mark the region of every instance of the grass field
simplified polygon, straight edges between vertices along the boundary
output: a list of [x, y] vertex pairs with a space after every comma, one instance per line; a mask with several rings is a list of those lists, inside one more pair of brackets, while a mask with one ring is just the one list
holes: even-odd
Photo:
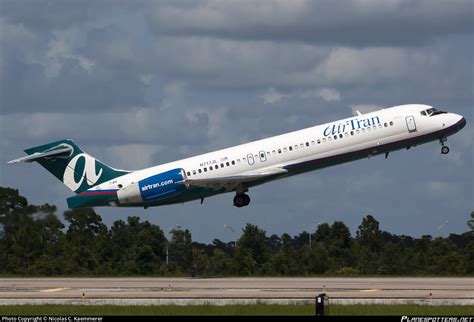
[[[314, 305], [275, 305], [258, 304], [254, 305], [236, 305], [220, 306], [204, 305], [182, 306], [167, 305], [161, 306], [115, 306], [111, 305], [95, 306], [51, 305], [34, 305], [0, 306], [0, 315], [315, 315], [315, 309]], [[404, 315], [443, 316], [457, 315], [458, 316], [470, 316], [474, 315], [474, 306], [437, 306], [415, 305], [331, 305], [329, 308], [329, 315]]]

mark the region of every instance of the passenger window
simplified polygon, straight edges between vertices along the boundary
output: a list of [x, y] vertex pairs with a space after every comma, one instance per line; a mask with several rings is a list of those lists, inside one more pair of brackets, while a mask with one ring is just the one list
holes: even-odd
[[192, 174], [188, 171], [187, 174], [189, 176]]
[[211, 167], [210, 165], [209, 170], [211, 170], [212, 172], [213, 168], [212, 165]]
[[226, 162], [226, 166], [230, 166], [230, 163], [228, 162]]
[[[235, 165], [235, 161], [233, 160], [231, 161], [232, 165]], [[240, 163], [240, 159], [238, 159], [239, 164]]]
[[278, 152], [280, 155], [282, 151], [280, 150], [282, 149], [278, 149]]
[[384, 123], [384, 127], [387, 127], [389, 125], [386, 123]]
[[215, 165], [215, 169], [218, 169], [219, 168], [217, 164]]
[[323, 143], [326, 143], [326, 138], [323, 138]]
[[196, 170], [193, 170], [193, 175], [196, 175]]
[[382, 124], [380, 124], [378, 125], [380, 129], [383, 127]]
[[354, 135], [354, 131], [352, 131], [350, 133], [352, 137]]
[[306, 142], [306, 146], [309, 147], [309, 142]]
[[390, 126], [393, 126], [393, 121], [390, 121]]
[[378, 127], [374, 125], [373, 128], [373, 130], [376, 130], [377, 128]]
[[338, 139], [337, 138], [337, 135], [334, 135], [334, 140]]
[[330, 137], [328, 137], [328, 142], [332, 141], [332, 138]]
[[343, 138], [343, 134], [339, 134], [339, 138]]
[[319, 139], [317, 139], [317, 144], [320, 144], [321, 142], [321, 140]]
[[294, 149], [297, 150], [298, 149], [298, 145], [294, 145]]
[[283, 152], [287, 152], [287, 148], [285, 147], [283, 150]]
[[347, 136], [348, 138], [348, 133], [347, 132], [344, 134], [346, 138]]
[[293, 150], [291, 145], [289, 148], [289, 151], [292, 151]]
[[274, 150], [272, 150], [272, 154], [275, 155], [276, 153], [276, 151]]
[[205, 166], [204, 168], [204, 172], [207, 172], [207, 168]]
[[302, 142], [300, 145], [301, 148], [304, 148], [304, 144]]
[[311, 145], [315, 145], [315, 141], [311, 141]]
[[202, 173], [202, 170], [200, 169], [198, 169], [198, 173]]
[[356, 133], [359, 134], [360, 134], [360, 130], [356, 130]]
[[222, 162], [220, 166], [222, 169], [224, 166], [224, 164]]
[[364, 129], [366, 128], [362, 128], [362, 133], [365, 133], [366, 130]]

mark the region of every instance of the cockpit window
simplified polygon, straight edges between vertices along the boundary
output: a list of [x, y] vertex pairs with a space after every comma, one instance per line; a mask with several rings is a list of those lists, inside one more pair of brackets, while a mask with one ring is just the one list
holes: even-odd
[[428, 116], [432, 116], [442, 114], [448, 113], [443, 111], [438, 111], [438, 110], [434, 108], [431, 108], [421, 112], [421, 115]]

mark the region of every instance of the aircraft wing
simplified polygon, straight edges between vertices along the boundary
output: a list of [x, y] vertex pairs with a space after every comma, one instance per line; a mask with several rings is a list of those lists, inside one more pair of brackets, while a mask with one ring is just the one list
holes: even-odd
[[239, 175], [222, 177], [211, 178], [201, 179], [187, 179], [185, 182], [186, 185], [192, 187], [192, 186], [208, 188], [212, 188], [215, 190], [219, 190], [223, 188], [227, 191], [231, 191], [236, 188], [239, 184], [243, 184], [247, 182], [251, 182], [262, 178], [286, 174], [288, 171], [285, 169], [278, 167], [274, 167], [276, 168], [271, 168], [253, 171], [245, 172]]

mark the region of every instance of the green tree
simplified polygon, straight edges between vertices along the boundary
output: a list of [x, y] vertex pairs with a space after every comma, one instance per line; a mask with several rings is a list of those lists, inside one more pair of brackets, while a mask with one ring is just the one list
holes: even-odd
[[169, 257], [170, 263], [178, 268], [180, 271], [190, 273], [195, 269], [195, 263], [193, 257], [192, 237], [190, 231], [187, 229], [173, 229], [171, 232], [172, 237], [169, 243]]
[[64, 212], [64, 218], [70, 223], [66, 233], [66, 237], [69, 249], [69, 262], [68, 264], [72, 271], [71, 273], [92, 274], [98, 269], [100, 269], [99, 256], [100, 250], [99, 245], [104, 245], [98, 241], [108, 237], [108, 229], [102, 222], [102, 218], [91, 208], [79, 208]]
[[139, 217], [131, 216], [127, 218], [127, 222], [120, 220], [114, 222], [110, 230], [110, 247], [105, 251], [103, 256], [109, 253], [109, 258], [115, 271], [120, 274], [143, 275], [147, 275], [158, 274], [163, 265], [166, 254], [166, 246], [167, 242], [163, 232], [158, 225], [154, 225], [147, 221], [141, 223]]
[[382, 233], [379, 227], [379, 223], [372, 215], [367, 215], [362, 221], [361, 225], [359, 225], [356, 235], [357, 247], [356, 245], [357, 256], [359, 264], [358, 267], [361, 272], [365, 274], [377, 274], [379, 263], [379, 254], [383, 248], [383, 242]]
[[[2, 229], [0, 247], [1, 251], [0, 266], [0, 271], [5, 273], [22, 274], [34, 274], [38, 273], [34, 263], [40, 260], [46, 262], [50, 261], [57, 267], [58, 257], [61, 247], [62, 238], [63, 234], [61, 230], [64, 227], [55, 216], [56, 207], [47, 204], [40, 206], [36, 206], [28, 204], [27, 199], [19, 194], [18, 190], [0, 187], [0, 224]], [[44, 274], [48, 274], [49, 270], [38, 272]], [[53, 268], [52, 272], [57, 271]]]
[[470, 215], [471, 219], [470, 220], [469, 219], [467, 223], [470, 229], [470, 232], [473, 233], [474, 233], [474, 211], [472, 211]]
[[252, 275], [259, 273], [264, 263], [266, 263], [270, 256], [270, 247], [266, 236], [266, 232], [257, 226], [248, 223], [243, 230], [243, 234], [236, 243], [236, 261], [238, 266], [238, 270], [241, 274]]
[[293, 245], [293, 241], [290, 235], [284, 233], [281, 237], [281, 248], [278, 250], [273, 252], [268, 262], [266, 262], [263, 266], [262, 272], [271, 275], [288, 276], [295, 275], [301, 272], [303, 268], [299, 261], [296, 250]]
[[434, 239], [430, 245], [428, 252], [428, 256], [430, 259], [428, 267], [428, 273], [438, 275], [458, 275], [465, 274], [468, 263], [465, 257], [451, 240], [440, 237]]
[[212, 257], [210, 259], [210, 266], [209, 270], [212, 274], [221, 275], [231, 275], [235, 273], [235, 264], [232, 258], [221, 249], [218, 248], [214, 249]]

